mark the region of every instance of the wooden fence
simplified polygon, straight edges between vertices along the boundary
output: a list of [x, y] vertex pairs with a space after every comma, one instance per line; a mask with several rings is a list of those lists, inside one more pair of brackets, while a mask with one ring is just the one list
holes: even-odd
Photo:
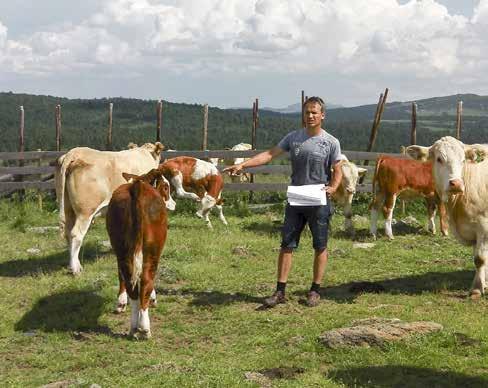
[[[11, 192], [24, 189], [53, 190], [55, 187], [53, 179], [55, 168], [54, 164], [57, 158], [66, 153], [62, 151], [27, 151], [25, 152], [0, 152], [0, 165], [7, 164], [8, 165], [0, 168], [0, 193]], [[165, 159], [180, 156], [190, 156], [202, 159], [211, 158], [231, 159], [238, 157], [251, 157], [262, 151], [257, 150], [237, 151], [228, 151], [207, 150], [205, 151], [164, 151], [160, 158]], [[283, 182], [269, 183], [226, 183], [225, 191], [285, 191], [288, 184], [288, 178], [283, 177]], [[246, 169], [246, 171], [255, 174], [288, 175], [292, 172], [289, 164], [272, 164]], [[359, 162], [376, 160], [377, 156], [384, 153], [353, 151], [343, 151], [349, 160]], [[357, 188], [357, 192], [371, 192], [371, 183], [362, 183]], [[368, 171], [373, 171], [374, 166], [367, 166]], [[393, 156], [402, 157], [402, 154], [387, 154]], [[222, 170], [225, 166], [219, 164], [218, 168]], [[18, 166], [7, 166], [13, 162]], [[372, 174], [367, 174], [370, 178], [366, 181], [370, 182]]]

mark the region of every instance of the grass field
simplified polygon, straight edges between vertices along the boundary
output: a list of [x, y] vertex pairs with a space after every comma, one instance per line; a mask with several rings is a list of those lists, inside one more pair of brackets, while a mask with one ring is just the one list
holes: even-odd
[[[218, 387], [250, 386], [301, 387], [488, 387], [488, 324], [486, 299], [471, 301], [467, 296], [473, 273], [471, 249], [460, 245], [451, 238], [430, 235], [422, 228], [396, 229], [396, 240], [389, 242], [382, 236], [371, 249], [353, 248], [353, 242], [369, 242], [366, 219], [358, 220], [356, 241], [344, 236], [340, 211], [334, 216], [329, 244], [330, 258], [323, 287], [323, 301], [317, 308], [307, 308], [302, 302], [311, 281], [312, 253], [309, 232], [303, 236], [301, 248], [296, 252], [288, 287], [289, 302], [270, 310], [259, 310], [262, 299], [274, 291], [276, 259], [282, 213], [281, 205], [265, 213], [253, 215], [236, 196], [226, 204], [229, 227], [225, 227], [213, 216], [214, 230], [210, 231], [188, 210], [192, 205], [179, 206], [184, 209], [170, 215], [170, 229], [157, 280], [158, 304], [150, 313], [153, 337], [150, 341], [134, 341], [125, 337], [129, 327], [129, 313], [114, 315], [117, 290], [116, 260], [109, 247], [103, 219], [97, 219], [87, 236], [81, 255], [84, 272], [79, 278], [67, 274], [68, 257], [65, 243], [54, 229], [42, 234], [28, 229], [33, 226], [57, 226], [57, 213], [52, 202], [45, 199], [43, 211], [39, 210], [35, 196], [23, 202], [0, 200], [0, 288], [0, 386], [34, 387], [55, 382], [69, 386], [90, 387], [93, 383], [103, 387], [152, 386], [183, 387], [203, 386]], [[374, 316], [412, 321], [429, 320], [442, 324], [445, 329], [435, 334], [381, 347], [330, 350], [319, 344], [316, 338], [326, 330], [349, 325], [355, 320]], [[385, 288], [385, 292], [354, 294], [348, 289], [357, 281], [376, 281]], [[269, 377], [262, 381], [248, 380], [246, 372], [259, 372]], [[425, 220], [420, 206], [406, 206], [423, 224]], [[365, 215], [366, 202], [355, 202], [355, 210]]]

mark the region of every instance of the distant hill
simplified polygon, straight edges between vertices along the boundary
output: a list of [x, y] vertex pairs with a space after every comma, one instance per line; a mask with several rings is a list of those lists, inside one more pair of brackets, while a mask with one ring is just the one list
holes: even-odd
[[[156, 114], [156, 101], [125, 98], [71, 99], [50, 96], [8, 93], [0, 93], [0, 132], [2, 136], [0, 151], [15, 151], [18, 146], [19, 105], [23, 105], [25, 110], [25, 134], [26, 150], [55, 150], [54, 112], [56, 104], [62, 104], [62, 149], [68, 149], [78, 146], [87, 146], [99, 149], [105, 149], [109, 101], [114, 103], [113, 127], [114, 150], [124, 149], [129, 142], [142, 143], [155, 140]], [[463, 100], [464, 106], [462, 140], [468, 143], [488, 142], [488, 97], [471, 94], [464, 94], [418, 100], [418, 125], [417, 134], [418, 144], [426, 145], [443, 135], [454, 133], [457, 100]], [[165, 145], [174, 149], [193, 150], [201, 148], [203, 120], [202, 105], [173, 103], [164, 100], [163, 107], [162, 140]], [[343, 148], [349, 150], [365, 150], [377, 104], [356, 107], [329, 109], [325, 125], [326, 130], [339, 139]], [[208, 149], [221, 149], [243, 142], [251, 142], [252, 113], [250, 109], [224, 109], [209, 107]], [[411, 102], [390, 102], [386, 106], [375, 149], [387, 152], [398, 152], [400, 145], [408, 144], [410, 136], [410, 118]], [[282, 113], [260, 109], [257, 137], [257, 149], [264, 149], [275, 145], [289, 131], [299, 128], [301, 124], [300, 110], [294, 113]]]

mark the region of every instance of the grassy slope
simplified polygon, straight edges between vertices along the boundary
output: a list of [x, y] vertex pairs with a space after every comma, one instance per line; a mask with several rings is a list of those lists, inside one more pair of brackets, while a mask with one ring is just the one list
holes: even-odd
[[[331, 255], [326, 275], [323, 303], [312, 310], [299, 303], [309, 285], [311, 277], [311, 244], [308, 232], [303, 238], [302, 247], [296, 254], [289, 284], [289, 303], [267, 311], [256, 311], [263, 297], [273, 291], [281, 211], [242, 217], [229, 201], [227, 211], [230, 227], [225, 229], [213, 216], [215, 231], [207, 232], [200, 220], [185, 211], [171, 215], [169, 238], [161, 261], [157, 288], [159, 304], [151, 312], [153, 339], [147, 342], [130, 341], [124, 337], [129, 325], [129, 315], [112, 314], [117, 292], [116, 264], [113, 254], [101, 243], [107, 239], [103, 220], [99, 219], [90, 231], [82, 252], [83, 275], [74, 279], [66, 273], [67, 255], [64, 243], [54, 230], [45, 235], [24, 231], [30, 225], [56, 225], [56, 213], [49, 202], [41, 213], [33, 200], [22, 205], [1, 201], [0, 206], [0, 288], [5, 291], [0, 294], [0, 373], [3, 384], [10, 386], [37, 386], [51, 382], [66, 380], [77, 386], [90, 386], [93, 382], [104, 386], [258, 386], [244, 378], [245, 372], [277, 367], [301, 367], [306, 371], [295, 379], [273, 380], [273, 386], [420, 386], [484, 386], [488, 384], [486, 299], [475, 302], [465, 298], [474, 271], [469, 248], [463, 247], [450, 238], [433, 237], [424, 232], [399, 234], [392, 243], [381, 238], [372, 250], [352, 248], [353, 242], [342, 234], [342, 217], [339, 212], [333, 220], [333, 231], [329, 246]], [[407, 320], [431, 320], [444, 324], [444, 331], [434, 335], [379, 348], [328, 350], [317, 344], [316, 337], [326, 330], [350, 324], [353, 320], [372, 316], [395, 317]], [[353, 295], [347, 291], [352, 281], [382, 281], [386, 293]], [[358, 240], [367, 240], [366, 222], [358, 224]], [[481, 342], [467, 345], [454, 333], [462, 333]], [[244, 246], [250, 253], [242, 257], [231, 253], [235, 246]], [[41, 249], [39, 254], [26, 253], [32, 246]], [[366, 209], [363, 203], [356, 205], [356, 210]]]

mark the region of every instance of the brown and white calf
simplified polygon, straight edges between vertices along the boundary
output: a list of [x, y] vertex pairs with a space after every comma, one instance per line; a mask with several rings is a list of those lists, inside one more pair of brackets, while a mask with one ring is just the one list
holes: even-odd
[[129, 295], [131, 307], [131, 314], [130, 335], [149, 339], [151, 333], [148, 309], [150, 304], [151, 294], [155, 298], [154, 285], [154, 280], [160, 258], [167, 236], [167, 208], [174, 208], [170, 195], [170, 187], [168, 182], [157, 169], [153, 169], [147, 174], [139, 176], [124, 173], [124, 179], [132, 178], [132, 182], [121, 185], [114, 191], [109, 203], [106, 218], [106, 225], [111, 244], [117, 257], [119, 280], [119, 307], [122, 300]]
[[203, 218], [206, 222], [208, 227], [213, 228], [209, 218], [209, 212], [215, 206], [219, 213], [219, 219], [227, 226], [227, 222], [223, 214], [221, 195], [224, 183], [221, 175], [217, 168], [211, 163], [191, 157], [181, 156], [167, 160], [163, 163], [158, 168], [175, 189], [176, 196], [180, 198], [187, 198], [192, 199], [201, 203], [201, 207], [196, 213], [198, 217]]
[[341, 161], [338, 165], [341, 169], [343, 174], [341, 182], [337, 190], [333, 196], [333, 200], [337, 203], [343, 206], [345, 219], [345, 231], [351, 235], [354, 235], [354, 228], [352, 220], [352, 203], [353, 197], [356, 191], [356, 187], [360, 176], [364, 175], [367, 171], [367, 169], [356, 166], [355, 164], [349, 161], [345, 155], [341, 155]]
[[413, 146], [407, 147], [407, 154], [416, 159], [428, 159], [433, 165], [432, 169], [436, 191], [441, 199], [446, 205], [451, 229], [458, 240], [465, 245], [473, 246], [474, 260], [476, 271], [470, 293], [473, 298], [477, 298], [485, 293], [488, 257], [488, 154], [488, 146], [479, 144], [467, 145], [452, 137], [448, 136], [437, 140], [431, 147]]
[[435, 222], [435, 218], [436, 208], [439, 207], [439, 216], [442, 235], [448, 235], [448, 225], [446, 219], [446, 214], [445, 207], [439, 199], [435, 191], [432, 173], [432, 164], [429, 162], [420, 162], [416, 160], [397, 158], [383, 155], [378, 158], [376, 165], [373, 181], [373, 200], [370, 205], [371, 215], [371, 220], [370, 231], [373, 238], [377, 238], [377, 228], [378, 212], [382, 211], [385, 219], [385, 233], [389, 239], [393, 239], [392, 226], [392, 218], [396, 200], [399, 195], [404, 199], [412, 198], [421, 196], [425, 198], [427, 206], [429, 218], [429, 223], [428, 228], [432, 233], [436, 233]]

